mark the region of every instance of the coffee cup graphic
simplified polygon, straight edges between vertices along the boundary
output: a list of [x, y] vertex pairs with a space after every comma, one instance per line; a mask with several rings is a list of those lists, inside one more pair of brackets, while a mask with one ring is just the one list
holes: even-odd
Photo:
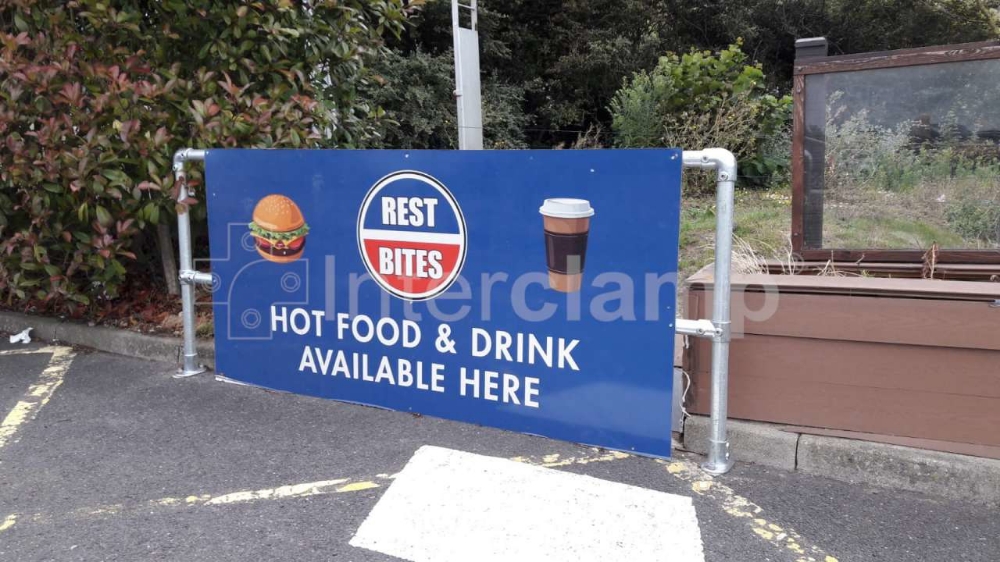
[[555, 290], [566, 293], [576, 292], [581, 289], [583, 272], [590, 226], [590, 219], [595, 213], [589, 201], [583, 199], [567, 198], [551, 198], [545, 200], [539, 210], [543, 217], [547, 264], [549, 273], [549, 287]]

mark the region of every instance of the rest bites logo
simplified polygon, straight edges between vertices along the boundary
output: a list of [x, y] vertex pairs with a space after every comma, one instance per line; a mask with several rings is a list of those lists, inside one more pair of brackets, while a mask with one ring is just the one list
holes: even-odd
[[460, 207], [452, 194], [443, 184], [431, 176], [416, 171], [399, 171], [384, 177], [371, 187], [361, 206], [357, 223], [359, 251], [370, 275], [387, 292], [402, 299], [415, 301], [431, 299], [446, 291], [457, 278], [465, 261], [467, 241], [466, 226]]

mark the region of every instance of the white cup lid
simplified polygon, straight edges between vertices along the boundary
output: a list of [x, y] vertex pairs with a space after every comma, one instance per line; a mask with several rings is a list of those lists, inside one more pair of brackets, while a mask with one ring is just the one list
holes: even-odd
[[551, 198], [545, 200], [543, 205], [539, 209], [541, 214], [557, 218], [583, 218], [592, 216], [596, 213], [591, 206], [589, 201], [583, 199], [567, 198]]

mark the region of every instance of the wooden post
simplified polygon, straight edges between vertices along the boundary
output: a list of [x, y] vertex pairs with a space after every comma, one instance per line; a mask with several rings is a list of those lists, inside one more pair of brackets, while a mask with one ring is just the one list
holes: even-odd
[[[793, 180], [798, 179], [804, 205], [801, 218], [801, 229], [800, 248], [813, 249], [823, 248], [823, 199], [825, 164], [825, 131], [827, 96], [825, 75], [818, 75], [808, 80], [800, 75], [795, 77], [795, 102], [801, 106], [795, 109], [795, 127], [799, 141], [793, 150], [798, 152], [793, 158], [793, 163], [797, 158], [801, 173], [793, 174]], [[796, 40], [796, 65], [802, 60], [827, 56], [828, 48], [827, 40], [821, 37]]]
[[174, 254], [174, 246], [172, 240], [169, 223], [162, 221], [157, 224], [157, 229], [158, 247], [161, 258], [162, 267], [165, 278], [167, 289], [169, 295], [176, 296], [180, 294], [179, 274]]

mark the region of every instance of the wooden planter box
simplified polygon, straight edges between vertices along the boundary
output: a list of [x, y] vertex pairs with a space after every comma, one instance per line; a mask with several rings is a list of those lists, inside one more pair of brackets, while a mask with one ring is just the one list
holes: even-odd
[[[996, 458], [1000, 455], [1000, 284], [934, 280], [768, 275], [736, 275], [733, 280], [734, 333], [730, 358], [729, 417], [793, 425], [798, 431], [851, 437]], [[686, 406], [693, 413], [708, 414], [710, 401], [711, 341], [692, 338], [682, 361], [693, 382]], [[712, 272], [705, 268], [686, 282], [686, 318], [711, 318]], [[765, 305], [764, 283], [777, 290], [775, 312], [767, 319], [753, 320], [755, 312]]]

